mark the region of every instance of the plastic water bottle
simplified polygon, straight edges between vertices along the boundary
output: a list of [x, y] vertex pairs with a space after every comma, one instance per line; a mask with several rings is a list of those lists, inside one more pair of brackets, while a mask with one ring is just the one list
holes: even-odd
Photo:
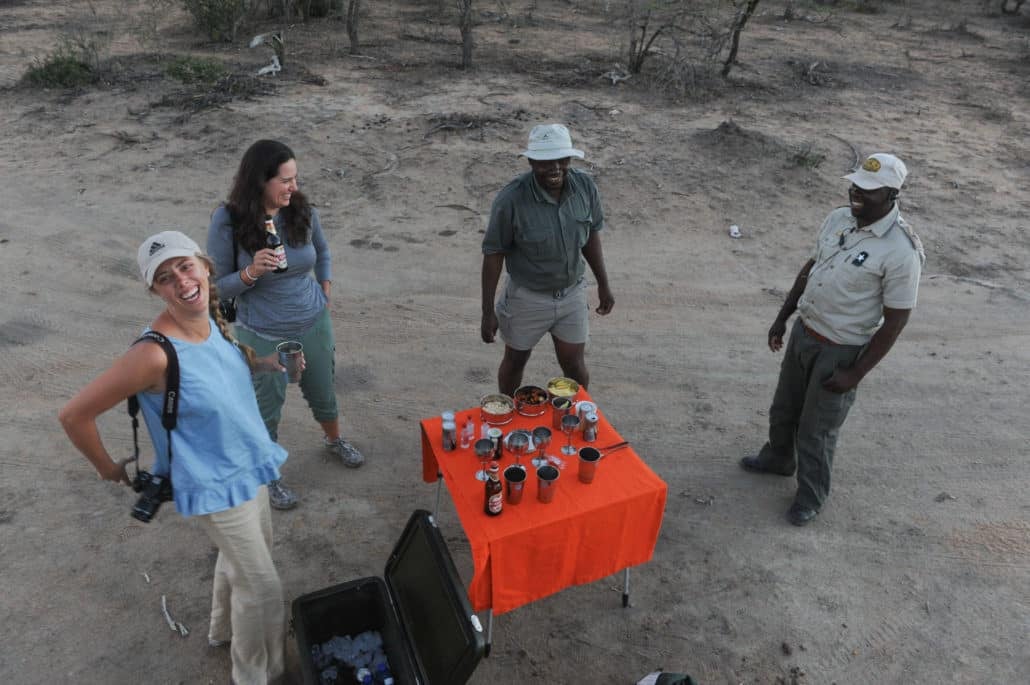
[[471, 445], [475, 436], [475, 425], [471, 417], [467, 418], [461, 433], [461, 449], [468, 449]]
[[386, 663], [381, 662], [376, 665], [375, 684], [378, 685], [394, 685], [394, 680]]
[[373, 685], [373, 677], [371, 672], [366, 668], [360, 668], [356, 673], [356, 678], [357, 682], [363, 685]]

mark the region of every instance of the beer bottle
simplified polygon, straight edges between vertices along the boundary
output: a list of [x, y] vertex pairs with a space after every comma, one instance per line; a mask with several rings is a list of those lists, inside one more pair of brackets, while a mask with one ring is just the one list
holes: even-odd
[[265, 215], [266, 243], [267, 247], [273, 251], [277, 264], [274, 273], [282, 273], [288, 270], [288, 265], [284, 244], [277, 234], [272, 215]]
[[485, 484], [485, 513], [491, 516], [495, 516], [501, 514], [503, 501], [502, 496], [502, 485], [499, 478], [499, 467], [497, 461], [491, 461], [487, 469], [488, 479]]

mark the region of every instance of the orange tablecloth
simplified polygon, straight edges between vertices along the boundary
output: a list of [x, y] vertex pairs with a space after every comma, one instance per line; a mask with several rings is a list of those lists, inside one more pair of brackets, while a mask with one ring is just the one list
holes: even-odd
[[[502, 514], [491, 518], [484, 513], [484, 484], [473, 477], [480, 464], [472, 448], [443, 451], [440, 417], [421, 420], [423, 481], [431, 483], [442, 473], [471, 547], [475, 571], [468, 590], [475, 611], [490, 609], [498, 615], [573, 585], [588, 583], [651, 559], [663, 516], [668, 486], [628, 446], [600, 459], [594, 483], [588, 485], [578, 482], [578, 457], [559, 453], [568, 438], [552, 427], [550, 409], [539, 417], [520, 417], [501, 427], [505, 432], [545, 425], [552, 428], [553, 436], [546, 453], [565, 459], [553, 501], [547, 504], [538, 502], [535, 470], [529, 462], [531, 453], [520, 460], [529, 469], [523, 499], [517, 506], [505, 502]], [[599, 408], [598, 439], [586, 444], [580, 432], [573, 435], [573, 445], [603, 448], [624, 440], [606, 420], [603, 406]], [[478, 439], [481, 423], [478, 408], [457, 413], [459, 433], [467, 415], [474, 417]], [[514, 457], [505, 450], [500, 469], [514, 463]], [[590, 399], [584, 390], [575, 399]]]

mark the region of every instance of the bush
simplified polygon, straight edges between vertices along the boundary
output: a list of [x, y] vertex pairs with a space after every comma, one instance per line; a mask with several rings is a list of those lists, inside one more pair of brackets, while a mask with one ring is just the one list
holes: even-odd
[[237, 32], [244, 20], [252, 10], [253, 0], [183, 0], [186, 9], [192, 17], [196, 26], [207, 33], [212, 40], [231, 42], [235, 41]]
[[90, 84], [97, 80], [96, 62], [68, 41], [64, 41], [51, 53], [41, 60], [37, 59], [24, 76], [24, 81], [34, 86], [45, 88], [72, 88]]
[[811, 143], [805, 143], [796, 150], [792, 158], [793, 163], [797, 166], [810, 169], [818, 168], [826, 159], [826, 155], [814, 149]]
[[220, 62], [210, 59], [185, 56], [176, 58], [164, 69], [167, 75], [184, 83], [213, 83], [226, 74], [228, 70]]

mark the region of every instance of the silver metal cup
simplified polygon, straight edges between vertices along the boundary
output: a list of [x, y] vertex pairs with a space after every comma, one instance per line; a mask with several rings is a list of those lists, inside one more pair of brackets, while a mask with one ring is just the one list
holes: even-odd
[[570, 415], [575, 413], [575, 405], [570, 398], [562, 397], [556, 397], [551, 400], [552, 414], [552, 426], [555, 431], [561, 430], [561, 421], [563, 416]]
[[506, 501], [510, 504], [514, 505], [520, 503], [522, 499], [526, 477], [526, 469], [513, 465], [506, 468], [503, 474], [506, 488]]
[[280, 364], [286, 369], [286, 374], [288, 382], [293, 383], [298, 383], [301, 379], [302, 373], [300, 364], [303, 351], [303, 347], [301, 343], [296, 341], [286, 341], [278, 344], [276, 347]]
[[553, 499], [560, 471], [555, 467], [551, 465], [546, 465], [537, 469], [538, 485], [538, 500], [543, 503], [550, 503]]
[[598, 462], [601, 457], [600, 451], [591, 447], [584, 447], [579, 450], [579, 464], [578, 477], [579, 481], [585, 484], [591, 484], [595, 478]]

